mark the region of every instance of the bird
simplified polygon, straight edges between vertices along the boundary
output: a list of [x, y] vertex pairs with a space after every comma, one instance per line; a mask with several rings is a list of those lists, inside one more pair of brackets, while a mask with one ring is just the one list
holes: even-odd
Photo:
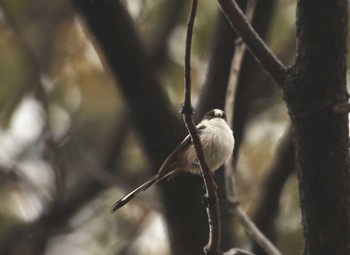
[[[227, 118], [225, 112], [219, 109], [213, 109], [206, 113], [203, 118], [197, 126], [198, 135], [202, 144], [205, 161], [209, 169], [213, 172], [217, 170], [228, 160], [234, 149], [234, 137], [232, 131], [227, 123]], [[152, 177], [147, 181], [123, 197], [112, 206], [111, 211], [113, 213], [125, 205], [136, 196], [147, 189], [154, 184], [164, 179], [167, 179], [181, 172], [188, 172], [194, 174], [201, 175], [201, 171], [196, 152], [190, 136], [188, 134], [184, 139], [169, 155], [164, 161], [159, 169], [157, 174]]]

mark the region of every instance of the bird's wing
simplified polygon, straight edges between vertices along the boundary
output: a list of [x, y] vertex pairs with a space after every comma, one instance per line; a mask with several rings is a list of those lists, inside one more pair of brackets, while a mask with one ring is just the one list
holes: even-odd
[[[156, 175], [140, 186], [123, 197], [113, 205], [111, 209], [111, 213], [113, 213], [117, 210], [122, 207], [126, 204], [136, 196], [147, 189], [155, 183], [163, 179], [165, 179], [174, 174], [176, 169], [175, 163], [176, 163], [177, 156], [189, 146], [193, 143], [189, 134], [172, 152], [165, 160], [159, 170], [157, 175]], [[199, 135], [205, 127], [205, 125], [198, 124], [197, 128]]]
[[[187, 135], [184, 139], [168, 156], [164, 161], [159, 170], [158, 173], [159, 176], [163, 176], [167, 174], [168, 171], [173, 171], [175, 166], [174, 165], [176, 162], [180, 152], [182, 152], [186, 150], [186, 147], [190, 147], [188, 146], [192, 145], [192, 141], [190, 135]], [[197, 127], [198, 134], [200, 134], [205, 127], [205, 125], [203, 124], [198, 124]]]

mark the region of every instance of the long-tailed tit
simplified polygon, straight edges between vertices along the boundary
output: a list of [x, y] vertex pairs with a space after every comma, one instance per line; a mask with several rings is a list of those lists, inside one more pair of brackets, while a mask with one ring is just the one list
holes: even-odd
[[[206, 113], [202, 121], [197, 125], [198, 133], [200, 139], [203, 147], [204, 156], [208, 167], [211, 171], [215, 171], [228, 160], [229, 156], [232, 154], [234, 146], [234, 140], [233, 133], [226, 121], [226, 115], [223, 110], [214, 109]], [[114, 212], [126, 204], [137, 195], [147, 189], [152, 185], [160, 180], [165, 179], [177, 173], [184, 171], [201, 175], [201, 172], [196, 153], [189, 134], [172, 152], [165, 160], [156, 175], [134, 190], [126, 195], [113, 205], [110, 212]]]

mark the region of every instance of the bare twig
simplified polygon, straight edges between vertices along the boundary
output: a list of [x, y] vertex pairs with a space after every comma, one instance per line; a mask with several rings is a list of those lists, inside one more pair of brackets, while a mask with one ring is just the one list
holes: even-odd
[[[236, 197], [235, 186], [234, 169], [233, 158], [231, 157], [229, 161], [225, 165], [225, 184], [227, 200], [229, 201], [230, 209], [236, 216], [244, 228], [249, 234], [268, 254], [273, 255], [282, 255], [276, 248], [261, 232], [249, 218], [245, 213], [241, 207]], [[232, 111], [233, 107], [233, 100], [241, 66], [242, 60], [246, 49], [245, 45], [239, 42], [236, 47], [235, 55], [232, 61], [232, 73], [229, 84], [227, 90], [227, 96], [225, 108], [229, 124], [232, 124], [233, 115]], [[245, 20], [247, 23], [251, 21], [255, 10], [256, 2], [255, 0], [250, 0], [247, 6], [246, 15], [248, 20]], [[232, 253], [235, 254], [240, 254], [238, 253]]]
[[[234, 56], [232, 60], [231, 69], [231, 75], [227, 89], [226, 95], [226, 99], [225, 110], [227, 117], [227, 122], [232, 126], [233, 120], [233, 106], [234, 102], [233, 98], [234, 98], [241, 66], [243, 58], [245, 53], [246, 47], [240, 40], [236, 44], [236, 48]], [[229, 157], [231, 158], [225, 163], [225, 186], [227, 199], [233, 201], [235, 200], [234, 173], [234, 168], [233, 170], [234, 162], [233, 157]], [[247, 2], [246, 15], [249, 22], [253, 19], [255, 9], [256, 5], [256, 0], [251, 0]]]
[[270, 255], [282, 255], [282, 253], [272, 244], [256, 226], [250, 219], [239, 204], [238, 202], [233, 202], [229, 204], [231, 212], [235, 214], [236, 218], [237, 217], [244, 228], [253, 239]]
[[230, 250], [225, 252], [224, 255], [254, 255], [254, 254], [241, 249], [235, 248], [231, 249]]
[[[133, 126], [137, 132], [152, 165], [159, 166], [172, 149], [176, 147], [185, 133], [183, 127], [169, 107], [169, 101], [161, 87], [159, 80], [153, 71], [138, 32], [122, 1], [100, 1], [70, 0], [85, 22], [93, 38], [94, 45], [98, 47], [105, 58], [105, 62], [118, 81], [116, 84], [123, 95], [133, 121]], [[200, 201], [194, 201], [198, 192], [190, 192], [194, 187], [201, 188], [199, 182], [192, 182], [185, 178], [180, 178], [179, 182], [183, 185], [181, 189], [178, 188], [178, 182], [169, 182], [160, 186], [163, 196], [165, 218], [170, 229], [174, 232], [181, 233], [181, 235], [170, 235], [171, 251], [175, 254], [194, 254], [200, 250], [207, 237], [205, 233], [207, 229], [205, 225], [206, 217], [202, 211], [192, 215], [188, 211], [201, 206]], [[197, 226], [194, 230], [188, 228], [189, 222]], [[197, 237], [200, 242], [192, 242], [193, 234]], [[180, 200], [183, 206], [176, 206]], [[169, 136], [169, 130], [174, 131]], [[185, 215], [183, 218], [178, 215]], [[153, 170], [158, 169], [154, 166]]]
[[[233, 117], [233, 101], [235, 90], [238, 80], [241, 67], [241, 64], [245, 53], [246, 47], [245, 43], [244, 45], [240, 40], [236, 42], [236, 47], [234, 56], [232, 61], [231, 70], [231, 75], [229, 81], [229, 83], [226, 94], [226, 99], [225, 110], [227, 117], [227, 121], [228, 123], [232, 123]], [[256, 1], [254, 0], [249, 0], [247, 4], [246, 15], [248, 23], [249, 21], [250, 23], [253, 18], [254, 14], [256, 5]]]
[[184, 115], [184, 121], [192, 139], [202, 173], [206, 190], [207, 210], [209, 225], [209, 238], [208, 243], [204, 249], [205, 253], [209, 255], [216, 255], [222, 253], [220, 248], [221, 236], [220, 214], [218, 206], [218, 199], [216, 191], [216, 185], [213, 179], [212, 174], [206, 163], [201, 142], [197, 133], [197, 130], [192, 117], [193, 113], [193, 109], [191, 103], [191, 74], [190, 61], [192, 37], [194, 22], [198, 0], [193, 0], [191, 11], [187, 27], [185, 59], [185, 94], [184, 101], [179, 111]]
[[[235, 149], [233, 154], [234, 166], [237, 164], [242, 142], [244, 139], [246, 127], [249, 119], [255, 116], [249, 113], [255, 113], [255, 111], [251, 112], [252, 105], [251, 103], [264, 97], [272, 97], [275, 84], [271, 84], [271, 78], [266, 71], [262, 69], [260, 64], [256, 62], [256, 61], [250, 53], [245, 55], [240, 72], [238, 84], [236, 91], [235, 100], [233, 108], [234, 114], [233, 112], [234, 120], [232, 126], [235, 136]], [[277, 1], [278, 0], [267, 0], [263, 1], [257, 1], [256, 10], [252, 22], [250, 22], [258, 34], [264, 39], [269, 29], [268, 29], [272, 16], [271, 9], [273, 9]], [[259, 111], [264, 110], [263, 106]]]
[[184, 87], [184, 101], [180, 109], [181, 114], [186, 114], [192, 116], [193, 114], [193, 110], [191, 102], [191, 54], [192, 38], [194, 22], [195, 19], [198, 2], [198, 0], [193, 0], [190, 14], [189, 19], [187, 25], [186, 44], [185, 53], [185, 60]]
[[286, 78], [287, 73], [287, 69], [280, 61], [271, 51], [249, 23], [235, 1], [231, 0], [217, 0], [221, 9], [230, 23], [235, 29], [237, 33], [241, 36], [243, 40], [252, 54], [256, 59], [264, 68], [278, 85], [281, 86], [283, 85]]
[[[227, 117], [227, 123], [232, 126], [233, 114], [233, 108], [234, 100], [233, 100], [236, 89], [240, 68], [241, 64], [244, 54], [245, 50], [245, 46], [239, 42], [236, 47], [235, 54], [232, 61], [231, 71], [231, 75], [227, 89], [226, 95], [226, 99], [225, 110]], [[232, 155], [225, 164], [225, 180], [226, 198], [231, 201], [235, 200], [235, 194], [234, 167], [234, 160]]]

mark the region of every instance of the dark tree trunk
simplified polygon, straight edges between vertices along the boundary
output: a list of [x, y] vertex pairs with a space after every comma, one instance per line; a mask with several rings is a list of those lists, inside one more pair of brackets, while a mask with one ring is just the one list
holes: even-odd
[[300, 198], [305, 243], [304, 250], [304, 255], [341, 255], [350, 254], [350, 195], [348, 141], [348, 114], [334, 114], [332, 108], [335, 104], [347, 101], [348, 97], [346, 90], [346, 56], [347, 18], [347, 0], [313, 0], [305, 1], [299, 0], [297, 5], [297, 57], [295, 66], [291, 70], [290, 78], [284, 88], [284, 93], [294, 130], [294, 141], [296, 152], [296, 160], [298, 171]]
[[[164, 159], [181, 140], [185, 133], [184, 127], [170, 110], [169, 103], [151, 67], [150, 61], [129, 15], [120, 1], [108, 0], [96, 0], [92, 1], [80, 0], [72, 0], [73, 4], [85, 19], [95, 42], [101, 49], [111, 70], [115, 77], [128, 105], [131, 110], [130, 114], [133, 118], [133, 123], [143, 143], [145, 149], [156, 171]], [[178, 177], [173, 181], [160, 183], [164, 207], [164, 212], [168, 229], [172, 254], [196, 254], [202, 250], [208, 239], [208, 227], [206, 214], [200, 199], [204, 192], [202, 188], [202, 180], [197, 176], [183, 175]]]

